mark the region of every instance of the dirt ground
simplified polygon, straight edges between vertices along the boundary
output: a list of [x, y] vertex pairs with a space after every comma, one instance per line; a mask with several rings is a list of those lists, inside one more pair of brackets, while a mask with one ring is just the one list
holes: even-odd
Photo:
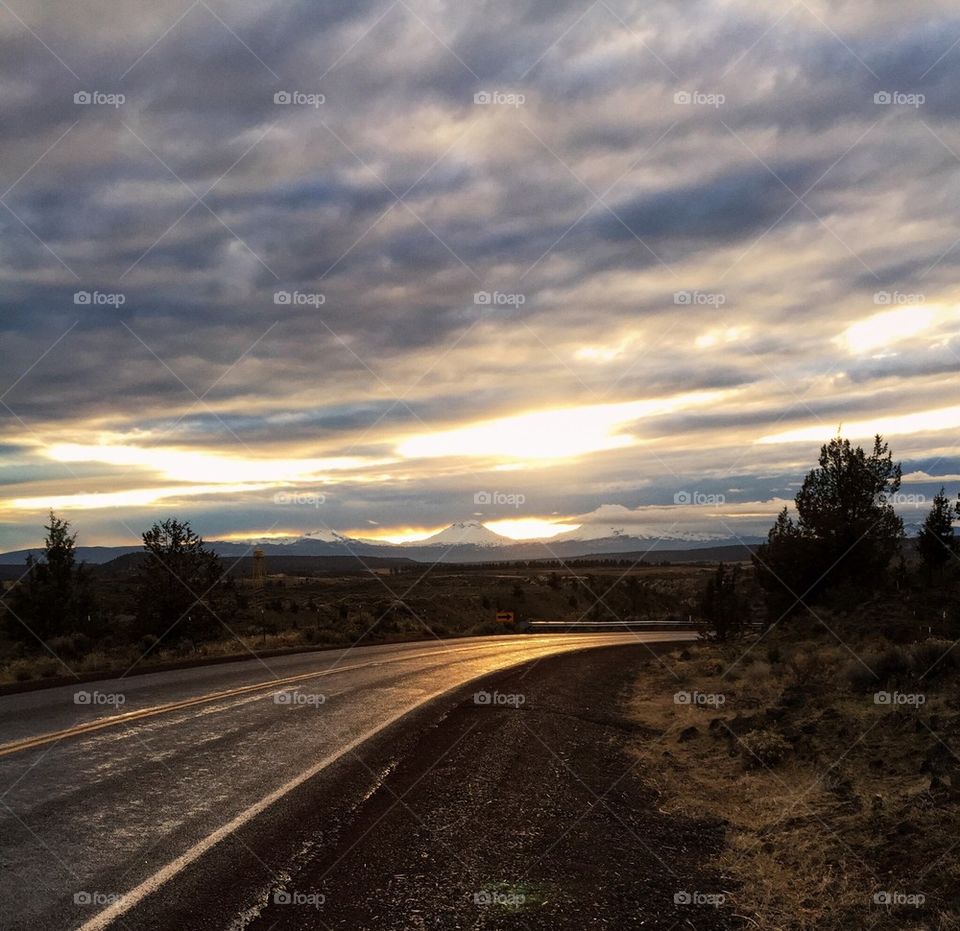
[[656, 737], [634, 741], [635, 758], [657, 792], [661, 812], [723, 820], [727, 841], [713, 866], [736, 879], [729, 897], [732, 908], [762, 929], [891, 929], [954, 929], [960, 927], [960, 713], [957, 666], [949, 641], [930, 640], [906, 646], [885, 645], [874, 636], [866, 647], [841, 645], [823, 630], [820, 637], [772, 637], [758, 645], [694, 646], [651, 661], [637, 678], [631, 702], [631, 717]]

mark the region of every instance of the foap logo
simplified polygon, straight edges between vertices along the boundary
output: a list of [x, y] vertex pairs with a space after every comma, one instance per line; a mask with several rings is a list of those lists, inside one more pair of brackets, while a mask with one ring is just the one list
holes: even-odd
[[683, 705], [701, 707], [719, 707], [725, 704], [726, 698], [724, 694], [720, 693], [703, 693], [696, 691], [679, 691], [673, 695], [673, 700], [676, 705]]
[[708, 494], [695, 491], [691, 492], [685, 490], [681, 490], [674, 494], [674, 501], [675, 505], [698, 505], [696, 506], [710, 505], [718, 507], [726, 503], [724, 494]]
[[485, 291], [481, 291], [474, 294], [474, 304], [482, 306], [502, 306], [519, 307], [525, 304], [526, 298], [524, 294], [515, 292]]
[[281, 290], [274, 293], [274, 305], [301, 306], [309, 306], [318, 307], [325, 304], [325, 294], [316, 292], [285, 291]]
[[916, 509], [926, 504], [928, 499], [923, 493], [908, 493], [896, 492], [889, 496], [890, 503], [894, 505], [908, 506], [912, 506]]
[[119, 894], [94, 891], [79, 891], [74, 893], [73, 900], [75, 905], [82, 906], [106, 906], [116, 904], [122, 901], [123, 896]]
[[726, 295], [719, 292], [708, 292], [681, 290], [674, 293], [673, 297], [675, 305], [684, 306], [723, 306], [726, 302]]
[[518, 708], [524, 704], [526, 700], [525, 695], [517, 693], [501, 693], [497, 691], [490, 692], [485, 690], [474, 693], [473, 700], [475, 705], [494, 706], [506, 706]]
[[274, 694], [273, 697], [274, 704], [289, 707], [318, 707], [324, 705], [326, 701], [326, 696], [322, 694], [305, 693], [298, 691], [282, 691]]
[[126, 102], [126, 98], [124, 94], [110, 94], [97, 91], [78, 91], [73, 96], [73, 101], [75, 105], [91, 106], [109, 106], [114, 108], [118, 108]]
[[894, 291], [879, 291], [874, 294], [873, 299], [875, 304], [881, 306], [908, 305], [915, 305], [925, 303], [926, 299], [924, 294]]
[[919, 707], [925, 704], [926, 698], [923, 693], [908, 693], [881, 691], [874, 693], [873, 701], [875, 705], [892, 706], [896, 706]]
[[73, 296], [74, 305], [107, 306], [119, 307], [124, 305], [126, 301], [126, 296], [122, 293], [112, 293], [95, 291], [91, 292], [87, 291], [76, 291]]
[[290, 892], [283, 890], [275, 890], [273, 897], [273, 903], [279, 905], [305, 905], [317, 907], [324, 905], [326, 901], [325, 894], [315, 893]]
[[91, 692], [85, 690], [81, 690], [74, 693], [73, 698], [73, 703], [77, 705], [101, 707], [105, 706], [120, 707], [124, 705], [126, 700], [124, 695], [120, 693], [104, 693], [95, 690]]
[[274, 504], [285, 505], [312, 506], [318, 509], [326, 500], [325, 495], [316, 493], [278, 492], [273, 497]]
[[877, 905], [888, 906], [905, 906], [920, 907], [925, 903], [926, 899], [924, 894], [919, 893], [913, 894], [894, 891], [881, 891], [874, 894], [873, 899], [873, 903]]
[[296, 91], [280, 91], [275, 93], [273, 99], [275, 105], [294, 106], [308, 106], [317, 109], [327, 101], [325, 95], [317, 93], [312, 93]]
[[718, 108], [726, 103], [726, 99], [725, 95], [716, 93], [705, 93], [698, 91], [679, 91], [674, 93], [674, 103], [678, 105], [687, 106], [707, 106]]
[[876, 105], [889, 106], [909, 106], [917, 108], [925, 104], [926, 98], [924, 94], [905, 93], [897, 91], [882, 91], [874, 94], [874, 102]]
[[726, 899], [724, 894], [714, 894], [695, 891], [691, 892], [687, 891], [680, 891], [675, 893], [673, 898], [674, 904], [679, 905], [709, 906], [717, 908], [723, 905]]
[[526, 99], [525, 95], [517, 93], [510, 93], [499, 91], [481, 91], [473, 94], [473, 100], [475, 105], [487, 106], [503, 106], [512, 107], [516, 109], [525, 104]]
[[473, 894], [473, 900], [476, 905], [483, 906], [501, 906], [511, 908], [517, 908], [523, 905], [526, 900], [526, 896], [521, 893], [511, 893], [493, 890], [482, 890]]
[[473, 495], [474, 504], [479, 505], [486, 505], [509, 506], [518, 509], [526, 502], [526, 498], [523, 494], [517, 493], [507, 493], [496, 491], [492, 492], [486, 491], [478, 491]]

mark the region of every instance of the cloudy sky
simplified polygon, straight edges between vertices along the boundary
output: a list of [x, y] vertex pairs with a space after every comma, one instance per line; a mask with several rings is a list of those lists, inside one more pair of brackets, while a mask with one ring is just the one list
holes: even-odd
[[368, 537], [411, 538], [473, 514], [515, 537], [609, 519], [621, 526], [762, 532], [837, 427], [857, 439], [883, 430], [911, 478], [906, 493], [960, 488], [960, 223], [960, 12], [952, 2], [523, 0], [459, 3], [436, 0], [288, 0], [279, 3], [212, 0], [1, 0], [0, 18], [0, 549], [36, 543], [49, 506], [73, 519], [84, 543], [130, 543], [153, 518], [177, 513], [209, 537], [247, 537], [331, 528]]

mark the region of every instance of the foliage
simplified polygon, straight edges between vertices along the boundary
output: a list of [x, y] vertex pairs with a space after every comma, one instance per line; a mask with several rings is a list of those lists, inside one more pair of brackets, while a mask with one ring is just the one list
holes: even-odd
[[739, 576], [739, 567], [727, 568], [722, 562], [714, 574], [707, 582], [701, 601], [700, 610], [704, 631], [708, 637], [721, 641], [733, 639], [742, 632], [747, 608], [746, 601], [738, 588]]
[[837, 436], [821, 448], [818, 467], [808, 473], [795, 499], [796, 521], [783, 509], [769, 533], [768, 540], [754, 556], [757, 579], [766, 592], [772, 609], [787, 613], [802, 603], [815, 600], [831, 586], [850, 581], [859, 586], [883, 572], [898, 551], [904, 534], [902, 521], [895, 513], [890, 497], [900, 489], [901, 467], [893, 462], [888, 445], [877, 435], [871, 454]]
[[191, 529], [189, 522], [168, 519], [155, 525], [143, 534], [145, 557], [138, 568], [134, 584], [134, 609], [141, 634], [151, 634], [162, 639], [175, 627], [177, 637], [195, 640], [209, 639], [221, 629], [219, 614], [228, 591], [219, 557], [207, 548], [202, 538]]
[[15, 587], [10, 597], [10, 615], [5, 626], [13, 639], [39, 645], [38, 641], [47, 642], [50, 638], [80, 632], [92, 632], [98, 621], [98, 611], [88, 571], [84, 564], [77, 565], [75, 550], [76, 533], [70, 533], [70, 522], [58, 518], [51, 510], [42, 557], [38, 560], [28, 556], [26, 574]]
[[960, 501], [951, 504], [942, 487], [934, 498], [932, 506], [919, 533], [917, 542], [918, 550], [925, 567], [931, 576], [942, 573], [944, 567], [951, 557], [956, 557], [958, 549], [958, 541], [954, 535], [953, 520], [955, 516], [960, 518]]

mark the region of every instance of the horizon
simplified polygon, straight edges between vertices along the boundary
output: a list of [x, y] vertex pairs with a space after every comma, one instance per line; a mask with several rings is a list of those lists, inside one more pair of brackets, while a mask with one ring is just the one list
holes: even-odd
[[[552, 521], [536, 519], [484, 520], [477, 515], [454, 518], [450, 523], [432, 528], [405, 528], [398, 532], [371, 533], [361, 529], [356, 532], [329, 527], [260, 533], [242, 532], [206, 538], [210, 543], [262, 544], [289, 544], [308, 541], [358, 543], [382, 546], [411, 547], [427, 544], [474, 545], [471, 539], [458, 541], [445, 535], [460, 528], [480, 527], [496, 535], [496, 545], [527, 544], [609, 540], [619, 537], [669, 544], [685, 544], [689, 547], [742, 543], [752, 545], [765, 539], [771, 523], [784, 506], [795, 516], [796, 510], [793, 501], [780, 500], [775, 502], [747, 503], [751, 509], [762, 503], [766, 508], [750, 515], [752, 529], [740, 534], [730, 524], [745, 520], [743, 514], [725, 519], [721, 516], [725, 503], [676, 503], [671, 507], [627, 509], [616, 505], [614, 509], [602, 507], [579, 523], [557, 516]], [[904, 490], [894, 496], [894, 508], [904, 522], [908, 537], [919, 528], [936, 493], [943, 487], [922, 474], [904, 474], [904, 487], [922, 485], [930, 489], [929, 494]], [[665, 529], [662, 513], [682, 514], [696, 508], [712, 510], [723, 531], [718, 533], [715, 521], [712, 533], [707, 524], [695, 523], [684, 529], [676, 519]], [[115, 548], [139, 546], [142, 541], [94, 542], [81, 539], [78, 527], [71, 521], [70, 528], [77, 536], [77, 546]], [[11, 549], [0, 550], [0, 555], [43, 548], [42, 536], [37, 542]], [[659, 514], [661, 523], [643, 523], [643, 514]], [[960, 487], [944, 490], [949, 499], [960, 497]], [[615, 517], [636, 519], [637, 523], [606, 523]], [[959, 476], [943, 476], [949, 478], [960, 480]], [[776, 502], [777, 510], [768, 510]], [[436, 537], [445, 538], [433, 543]]]

